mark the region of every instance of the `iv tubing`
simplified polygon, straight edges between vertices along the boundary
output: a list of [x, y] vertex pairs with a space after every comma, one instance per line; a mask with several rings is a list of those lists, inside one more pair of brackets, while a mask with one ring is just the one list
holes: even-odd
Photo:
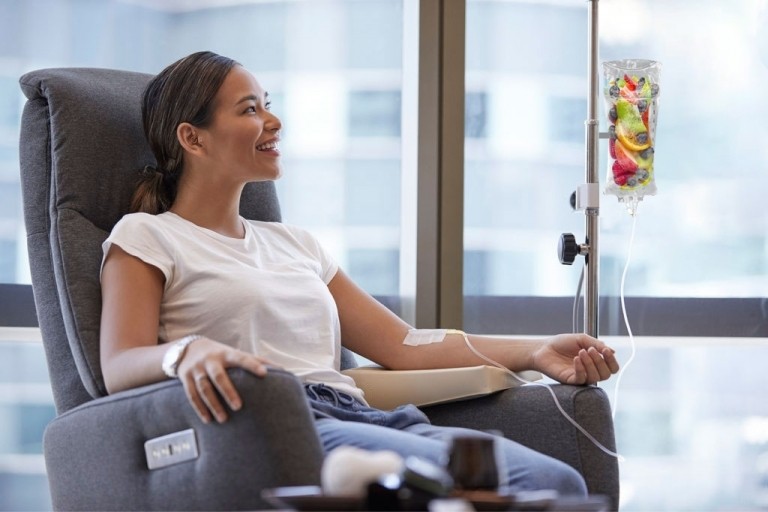
[[598, 448], [605, 453], [616, 458], [620, 461], [624, 461], [624, 457], [606, 447], [593, 436], [564, 410], [558, 400], [554, 392], [549, 385], [524, 379], [508, 368], [479, 352], [470, 342], [468, 336], [464, 331], [449, 329], [446, 333], [458, 334], [462, 336], [468, 348], [478, 357], [492, 365], [505, 371], [523, 384], [529, 384], [543, 387], [548, 390], [552, 397], [557, 408], [566, 420], [568, 421], [583, 434]]
[[578, 313], [581, 296], [581, 292], [584, 279], [585, 272], [584, 267], [582, 267], [579, 278], [577, 286], [577, 290], [574, 299], [572, 310], [572, 330], [574, 333], [579, 331]]
[[634, 242], [637, 216], [633, 211], [632, 216], [633, 219], [627, 257], [621, 280], [620, 291], [621, 306], [624, 320], [631, 346], [631, 354], [629, 358], [621, 368], [616, 377], [614, 392], [614, 400], [612, 418], [615, 419], [616, 412], [618, 408], [619, 388], [620, 382], [624, 372], [633, 360], [635, 356], [635, 343], [634, 338], [628, 318], [626, 309], [625, 298], [625, 288], [626, 278], [631, 259]]

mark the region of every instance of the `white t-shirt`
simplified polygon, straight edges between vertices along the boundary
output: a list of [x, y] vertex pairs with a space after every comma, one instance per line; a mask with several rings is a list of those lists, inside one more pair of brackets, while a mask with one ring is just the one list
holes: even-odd
[[244, 351], [259, 355], [295, 374], [304, 382], [327, 384], [361, 399], [363, 395], [352, 379], [340, 373], [340, 323], [335, 302], [327, 286], [338, 270], [338, 265], [311, 234], [301, 229], [280, 223], [242, 220], [245, 230], [244, 239], [231, 238], [199, 226], [171, 212], [158, 215], [139, 213], [126, 215], [116, 224], [103, 246], [104, 257], [113, 243], [128, 253], [159, 269], [166, 278], [160, 309], [159, 339], [165, 343], [195, 332]]

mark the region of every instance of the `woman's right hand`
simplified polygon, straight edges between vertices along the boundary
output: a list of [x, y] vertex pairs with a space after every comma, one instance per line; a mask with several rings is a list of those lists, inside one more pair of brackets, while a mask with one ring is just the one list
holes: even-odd
[[188, 398], [203, 423], [209, 423], [212, 418], [221, 424], [229, 418], [220, 398], [223, 398], [229, 408], [234, 412], [242, 408], [242, 400], [226, 372], [227, 368], [237, 367], [245, 369], [260, 377], [266, 376], [269, 362], [265, 359], [203, 337], [192, 342], [188, 347], [178, 367], [177, 374], [183, 385]]

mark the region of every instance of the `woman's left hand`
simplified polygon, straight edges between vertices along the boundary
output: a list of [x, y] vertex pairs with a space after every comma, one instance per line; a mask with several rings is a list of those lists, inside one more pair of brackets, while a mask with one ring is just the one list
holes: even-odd
[[552, 337], [542, 346], [534, 352], [532, 360], [534, 369], [562, 383], [579, 385], [596, 383], [607, 379], [613, 374], [618, 373], [619, 365], [615, 356], [615, 351], [600, 341], [585, 334], [561, 334]]

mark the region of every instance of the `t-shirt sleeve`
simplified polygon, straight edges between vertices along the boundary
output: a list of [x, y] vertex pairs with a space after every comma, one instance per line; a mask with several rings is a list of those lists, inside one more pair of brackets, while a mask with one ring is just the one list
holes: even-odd
[[293, 235], [307, 251], [309, 251], [320, 265], [320, 271], [319, 276], [327, 285], [331, 281], [336, 274], [339, 268], [337, 261], [311, 233], [301, 228], [294, 226], [286, 226]]
[[114, 227], [107, 239], [102, 244], [103, 255], [102, 262], [102, 268], [107, 255], [112, 245], [116, 245], [131, 255], [138, 258], [147, 263], [158, 268], [164, 275], [167, 284], [171, 280], [173, 268], [173, 256], [166, 236], [153, 215], [142, 213], [125, 215]]

